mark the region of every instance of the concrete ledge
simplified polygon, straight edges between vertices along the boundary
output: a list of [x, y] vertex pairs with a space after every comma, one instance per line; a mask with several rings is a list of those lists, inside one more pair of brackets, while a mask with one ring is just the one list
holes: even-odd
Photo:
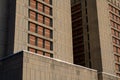
[[65, 62], [61, 60], [56, 59], [47, 57], [41, 55], [35, 54], [31, 52], [26, 51], [22, 51], [16, 54], [12, 55], [11, 55], [7, 57], [0, 60], [0, 63], [2, 63], [2, 68], [1, 66], [0, 72], [4, 75], [0, 75], [0, 80], [98, 80], [97, 73], [97, 71], [92, 69], [86, 68], [81, 66], [75, 65], [71, 63]]
[[24, 50], [23, 52], [24, 52], [29, 54], [30, 52], [30, 54], [42, 57], [47, 58], [51, 60], [53, 60], [64, 63], [70, 65], [78, 67], [85, 69], [91, 70], [92, 71], [97, 72], [97, 70], [91, 69], [83, 66], [72, 64], [74, 63], [71, 63], [64, 61], [58, 59], [52, 58], [45, 56], [33, 53], [33, 52], [28, 51]]
[[99, 72], [98, 75], [99, 80], [120, 80], [120, 77], [117, 76], [109, 73], [103, 72]]

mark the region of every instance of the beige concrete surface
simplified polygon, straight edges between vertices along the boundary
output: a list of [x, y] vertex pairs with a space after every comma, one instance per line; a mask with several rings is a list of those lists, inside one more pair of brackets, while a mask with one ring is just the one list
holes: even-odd
[[80, 66], [75, 65], [67, 62], [56, 59], [54, 59], [46, 57], [29, 52], [24, 51], [19, 53], [18, 53], [5, 58], [1, 60], [0, 59], [0, 64], [1, 62], [3, 63], [2, 66], [2, 71], [0, 68], [0, 72], [1, 72], [1, 70], [3, 75], [0, 75], [0, 80], [98, 80], [97, 77], [97, 71], [92, 69], [87, 68]]

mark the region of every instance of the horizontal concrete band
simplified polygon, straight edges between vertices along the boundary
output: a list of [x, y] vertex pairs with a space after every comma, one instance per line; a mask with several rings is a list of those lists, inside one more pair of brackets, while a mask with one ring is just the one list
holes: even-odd
[[[0, 75], [1, 80], [17, 80], [19, 76], [20, 77], [23, 77], [20, 79], [25, 80], [33, 80], [33, 79], [37, 80], [41, 79], [42, 80], [67, 80], [65, 79], [70, 80], [70, 79], [75, 80], [98, 80], [97, 73], [97, 71], [92, 69], [86, 68], [81, 66], [75, 65], [71, 63], [66, 62], [61, 60], [56, 59], [47, 57], [40, 55], [27, 51], [22, 51], [20, 52], [16, 53], [18, 54], [11, 55], [7, 57], [0, 60], [0, 63], [2, 63], [0, 66], [1, 66], [0, 73], [1, 71], [2, 75]], [[8, 74], [9, 73], [11, 72], [11, 74], [13, 74], [13, 75]], [[14, 75], [15, 75], [17, 74], [16, 78]], [[4, 75], [7, 74], [9, 75]]]
[[[120, 79], [120, 77], [116, 76], [116, 75], [105, 72], [98, 72], [98, 75], [103, 75], [103, 79], [105, 75], [106, 76], [110, 78], [111, 76], [111, 78], [115, 78]], [[104, 80], [106, 80], [105, 78]]]

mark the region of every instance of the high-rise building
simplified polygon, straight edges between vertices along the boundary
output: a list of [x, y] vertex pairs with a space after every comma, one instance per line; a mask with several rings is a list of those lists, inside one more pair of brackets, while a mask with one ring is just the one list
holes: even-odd
[[97, 71], [95, 70], [73, 64], [72, 35], [71, 11], [71, 1], [69, 0], [3, 0], [5, 1], [0, 1], [0, 37], [1, 35], [0, 42], [0, 80], [82, 80], [90, 80], [88, 79], [94, 80], [98, 80], [97, 75]]
[[[99, 75], [102, 76], [103, 80], [110, 80], [110, 76], [114, 76], [115, 77], [116, 75], [120, 77], [120, 54], [119, 56], [120, 50], [120, 0], [71, 0], [72, 4], [72, 19], [73, 37], [73, 45], [74, 59], [74, 63], [80, 65], [81, 65], [92, 68], [98, 70]], [[112, 80], [116, 80], [115, 78], [111, 78]], [[109, 76], [109, 79], [107, 79], [107, 76]], [[100, 74], [103, 73], [102, 75]]]
[[[120, 80], [120, 1], [118, 0], [61, 0], [4, 0], [0, 2], [0, 37], [1, 35], [0, 42], [0, 80]], [[74, 42], [72, 46], [72, 41]], [[72, 14], [72, 19], [71, 17]], [[73, 36], [73, 40], [72, 39]]]
[[3, 0], [5, 1], [0, 1], [0, 13], [1, 11], [0, 18], [0, 36], [1, 34], [0, 43], [0, 57], [14, 53], [16, 53], [22, 50], [27, 50], [35, 53], [40, 54], [47, 56], [52, 57], [63, 60], [69, 62], [73, 63], [73, 59], [72, 54], [73, 56], [72, 47], [72, 36], [71, 17], [71, 7], [70, 2], [71, 1], [67, 0], [63, 3], [61, 0], [60, 1], [54, 0]]

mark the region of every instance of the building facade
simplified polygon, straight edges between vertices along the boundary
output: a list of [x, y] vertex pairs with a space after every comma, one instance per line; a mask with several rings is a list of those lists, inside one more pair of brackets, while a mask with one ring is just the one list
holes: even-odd
[[[40, 80], [38, 79], [45, 80], [120, 80], [120, 35], [120, 0], [91, 0], [93, 1], [87, 0], [47, 0], [5, 0], [0, 2], [0, 37], [1, 35], [0, 42], [0, 79], [3, 80]], [[25, 49], [27, 51], [21, 51]], [[72, 41], [74, 42], [72, 46]], [[72, 19], [71, 18], [72, 14]], [[73, 40], [72, 39], [73, 36]]]
[[[106, 76], [104, 75], [120, 76], [119, 74], [120, 70], [119, 61], [119, 46], [120, 48], [119, 41], [119, 34], [120, 28], [119, 30], [120, 16], [120, 1], [118, 0], [91, 0], [93, 1], [85, 0], [71, 0], [72, 2], [72, 14], [73, 40], [73, 45], [74, 59], [74, 63], [77, 64], [92, 68], [98, 70], [100, 77], [101, 75], [100, 73], [104, 73], [102, 75], [103, 80], [106, 80]], [[115, 80], [114, 78], [113, 80]], [[77, 56], [78, 55], [80, 56]]]
[[[0, 52], [1, 56], [10, 55], [8, 54], [16, 53], [22, 50], [27, 50], [35, 53], [40, 54], [51, 57], [57, 58], [72, 63], [73, 61], [72, 54], [73, 56], [72, 47], [72, 37], [71, 18], [71, 14], [70, 1], [68, 0], [65, 1], [65, 3], [62, 3], [62, 1], [50, 0], [4, 0], [4, 2], [0, 2], [1, 4], [1, 9], [0, 9], [2, 13], [0, 14], [3, 19], [3, 23], [1, 19], [0, 22], [0, 27], [2, 31], [0, 32], [1, 36], [4, 36], [1, 40], [2, 43], [0, 44], [1, 48]], [[4, 11], [2, 11], [2, 8], [4, 8]], [[2, 54], [2, 53], [6, 53], [7, 54]]]

